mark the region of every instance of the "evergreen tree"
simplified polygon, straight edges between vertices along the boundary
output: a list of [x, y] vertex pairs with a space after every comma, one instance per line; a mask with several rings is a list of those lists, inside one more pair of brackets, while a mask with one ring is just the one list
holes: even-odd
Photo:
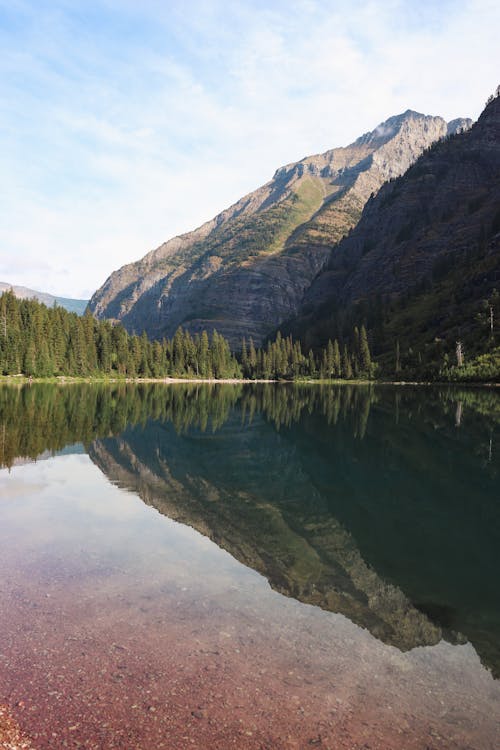
[[207, 378], [213, 377], [210, 361], [209, 341], [207, 332], [204, 330], [201, 335], [199, 349], [199, 371], [201, 376]]
[[313, 377], [317, 374], [315, 358], [312, 349], [310, 349], [308, 355], [308, 364], [307, 362], [308, 376]]
[[335, 377], [341, 377], [341, 360], [339, 344], [336, 338], [333, 345], [333, 371]]
[[371, 356], [368, 341], [366, 330], [364, 325], [361, 327], [360, 338], [359, 354], [360, 360], [361, 370], [365, 376], [370, 377], [372, 368]]
[[243, 373], [243, 377], [249, 377], [249, 369], [248, 356], [245, 338], [243, 336], [242, 342], [241, 357], [241, 361]]
[[[250, 339], [249, 343], [248, 364], [252, 375], [250, 376], [254, 378], [262, 375], [262, 361], [261, 363], [261, 367], [257, 369], [257, 356], [252, 336]], [[256, 373], [260, 373], [257, 375]]]
[[346, 345], [345, 344], [343, 350], [341, 367], [342, 373], [342, 377], [345, 379], [352, 379], [353, 375], [352, 367], [351, 363], [351, 359]]

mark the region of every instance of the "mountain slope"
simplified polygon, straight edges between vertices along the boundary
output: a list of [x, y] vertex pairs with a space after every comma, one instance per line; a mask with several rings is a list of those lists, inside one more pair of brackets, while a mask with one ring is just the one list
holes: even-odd
[[468, 131], [435, 144], [402, 177], [385, 185], [366, 205], [358, 225], [332, 252], [329, 263], [307, 292], [300, 314], [286, 329], [304, 337], [310, 345], [319, 344], [332, 335], [342, 335], [355, 321], [366, 320], [372, 329], [375, 345], [382, 355], [394, 351], [394, 341], [399, 338], [421, 358], [442, 356], [443, 342], [454, 348], [456, 339], [465, 339], [471, 352], [480, 350], [489, 334], [488, 320], [480, 320], [482, 301], [491, 298], [495, 287], [500, 289], [500, 98], [496, 97], [486, 108], [476, 124]]
[[75, 312], [82, 316], [88, 304], [88, 300], [83, 300], [68, 298], [57, 297], [50, 294], [37, 291], [21, 286], [12, 285], [4, 282], [0, 282], [0, 294], [6, 291], [12, 291], [17, 298], [24, 299], [37, 299], [48, 307], [52, 307], [55, 304], [66, 309], [71, 312]]
[[[386, 181], [404, 172], [427, 147], [447, 134], [449, 127], [442, 118], [426, 116], [409, 111], [391, 118], [347, 147], [334, 149], [278, 169], [272, 180], [194, 231], [170, 240], [138, 261], [116, 271], [92, 297], [89, 307], [96, 316], [120, 320], [130, 331], [145, 332], [154, 337], [171, 336], [180, 324], [193, 332], [215, 328], [237, 346], [244, 335], [259, 342], [279, 324], [296, 313], [307, 289], [328, 258], [332, 247], [356, 224], [366, 201]], [[450, 127], [461, 128], [469, 121], [458, 120]]]

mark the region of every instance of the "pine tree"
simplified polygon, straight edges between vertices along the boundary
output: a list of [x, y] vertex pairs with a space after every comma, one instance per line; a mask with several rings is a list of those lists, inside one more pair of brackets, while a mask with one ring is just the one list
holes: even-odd
[[342, 372], [342, 377], [346, 379], [352, 379], [353, 375], [351, 361], [351, 359], [346, 345], [344, 345], [341, 368]]
[[151, 376], [150, 359], [151, 361], [150, 350], [150, 343], [148, 339], [147, 335], [145, 331], [141, 334], [140, 341], [140, 355], [139, 364], [137, 370], [138, 375], [142, 377], [146, 378]]
[[262, 374], [262, 370], [257, 374], [257, 356], [252, 336], [250, 337], [249, 346], [248, 360], [248, 364], [250, 369], [250, 377], [254, 378], [258, 377]]
[[244, 336], [242, 340], [241, 357], [241, 361], [243, 373], [244, 378], [249, 376], [248, 367], [248, 356], [245, 337]]
[[310, 349], [308, 355], [308, 364], [307, 362], [308, 372], [309, 376], [314, 377], [317, 373], [315, 358], [312, 349]]
[[400, 355], [400, 348], [399, 339], [397, 339], [396, 342], [395, 363], [395, 374], [399, 374], [401, 370]]
[[210, 365], [209, 341], [207, 332], [204, 330], [201, 335], [200, 339], [199, 358], [199, 371], [202, 377], [211, 378], [213, 375]]
[[336, 338], [333, 345], [333, 371], [335, 377], [341, 377], [341, 362], [340, 349], [339, 344]]
[[334, 354], [334, 347], [330, 338], [328, 341], [326, 352], [326, 360], [325, 364], [326, 376], [329, 378], [333, 378], [335, 373]]
[[174, 334], [173, 345], [173, 367], [175, 374], [181, 375], [184, 374], [185, 368], [184, 338], [184, 337], [182, 328], [178, 328]]
[[371, 357], [366, 330], [364, 325], [362, 325], [360, 335], [360, 352], [359, 352], [361, 371], [365, 376], [370, 377], [372, 368]]
[[97, 347], [96, 345], [98, 368], [101, 372], [108, 373], [111, 371], [112, 358], [111, 360], [111, 334], [109, 325], [106, 321], [102, 321], [99, 327], [97, 337]]

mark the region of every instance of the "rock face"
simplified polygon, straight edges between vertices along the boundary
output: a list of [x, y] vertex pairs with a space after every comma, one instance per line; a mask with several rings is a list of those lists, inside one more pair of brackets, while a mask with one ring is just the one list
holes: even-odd
[[259, 343], [283, 321], [295, 315], [310, 284], [329, 259], [332, 248], [358, 221], [366, 201], [387, 180], [404, 173], [425, 149], [451, 131], [467, 127], [470, 121], [459, 119], [448, 125], [442, 118], [426, 116], [409, 110], [398, 116], [392, 117], [345, 148], [337, 148], [285, 166], [277, 170], [272, 180], [194, 231], [170, 240], [135, 263], [127, 265], [112, 274], [91, 299], [89, 307], [96, 317], [121, 321], [128, 330], [158, 338], [172, 335], [180, 325], [194, 332], [215, 328], [237, 346], [244, 335]]
[[[289, 328], [296, 333], [308, 331], [310, 345], [319, 343], [342, 311], [342, 315], [357, 305], [370, 326], [375, 324], [368, 311], [377, 298], [405, 305], [406, 329], [412, 329], [414, 343], [416, 330], [420, 328], [428, 333], [428, 338], [464, 336], [477, 311], [468, 306], [487, 297], [500, 280], [500, 100], [498, 96], [490, 102], [477, 122], [466, 132], [462, 132], [462, 121], [453, 121], [454, 128], [460, 133], [433, 145], [402, 177], [383, 186], [376, 196], [367, 202], [358, 225], [333, 251], [328, 263], [307, 292], [301, 312]], [[443, 278], [449, 282], [440, 298], [439, 283]], [[423, 292], [431, 292], [425, 304], [421, 303]]]

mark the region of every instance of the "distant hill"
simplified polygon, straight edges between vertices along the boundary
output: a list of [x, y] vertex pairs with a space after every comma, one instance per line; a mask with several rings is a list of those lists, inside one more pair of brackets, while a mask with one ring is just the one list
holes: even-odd
[[470, 127], [471, 120], [459, 119], [447, 124], [443, 119], [408, 111], [390, 118], [346, 147], [336, 148], [282, 167], [276, 171], [271, 181], [246, 196], [198, 229], [168, 241], [142, 259], [115, 271], [93, 296], [89, 306], [96, 317], [120, 321], [130, 332], [145, 332], [153, 338], [171, 337], [179, 325], [194, 333], [215, 328], [237, 348], [244, 336], [259, 344], [283, 322], [297, 313], [305, 293], [318, 273], [328, 261], [332, 247], [357, 223], [366, 202], [386, 180], [397, 177], [409, 168], [427, 147], [451, 133]]
[[15, 296], [22, 299], [29, 298], [35, 298], [50, 308], [55, 304], [64, 308], [70, 312], [74, 312], [82, 316], [88, 304], [88, 300], [84, 300], [68, 298], [57, 297], [50, 294], [37, 291], [21, 286], [14, 285], [4, 282], [0, 282], [0, 294], [6, 291], [12, 290]]

